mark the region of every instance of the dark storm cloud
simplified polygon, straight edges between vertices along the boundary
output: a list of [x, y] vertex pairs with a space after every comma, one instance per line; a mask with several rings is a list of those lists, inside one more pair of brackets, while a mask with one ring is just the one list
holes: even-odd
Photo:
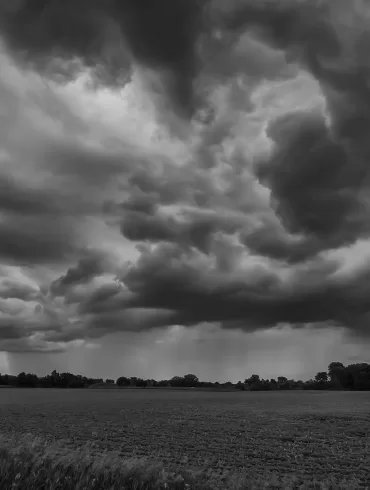
[[[235, 30], [256, 29], [262, 39], [272, 45], [285, 50], [289, 59], [300, 63], [312, 73], [322, 85], [325, 95], [329, 96], [330, 87], [337, 90], [357, 103], [366, 98], [369, 90], [366, 78], [368, 70], [367, 48], [370, 40], [370, 33], [368, 21], [369, 6], [367, 1], [357, 0], [350, 2], [343, 0], [332, 1], [328, 0], [284, 0], [280, 2], [275, 0], [258, 1], [258, 0], [235, 2], [236, 6], [223, 20], [227, 29]], [[356, 104], [359, 111], [355, 117], [360, 121], [363, 117], [361, 106]], [[352, 129], [358, 129], [356, 124]]]
[[138, 170], [144, 161], [137, 154], [133, 154], [128, 148], [125, 152], [116, 152], [98, 148], [90, 148], [74, 143], [62, 144], [55, 142], [46, 143], [42, 155], [44, 164], [47, 169], [52, 168], [57, 175], [70, 177], [70, 184], [79, 185], [81, 189], [86, 187], [101, 186], [103, 181], [106, 185], [113, 179], [122, 174], [130, 172], [135, 166]]
[[[176, 215], [167, 214], [158, 207], [163, 204], [178, 204], [183, 197], [185, 203], [187, 199], [197, 205], [202, 196], [211, 198], [211, 191], [202, 181], [202, 177], [197, 180], [195, 176], [183, 175], [179, 171], [176, 179], [171, 180], [171, 173], [163, 175], [163, 180], [157, 178], [151, 179], [149, 174], [142, 172], [135, 172], [129, 179], [129, 183], [135, 183], [135, 190], [127, 200], [118, 204], [111, 203], [110, 210], [120, 218], [120, 225], [121, 233], [131, 241], [154, 242], [168, 242], [186, 246], [193, 246], [208, 253], [215, 234], [219, 232], [232, 235], [241, 225], [243, 219], [230, 213], [220, 213], [204, 208], [196, 208], [191, 211], [182, 211]], [[189, 187], [187, 181], [190, 177], [193, 185]], [[203, 199], [202, 204], [206, 205], [206, 199]]]
[[2, 212], [12, 213], [22, 215], [47, 215], [58, 214], [62, 212], [62, 207], [56, 202], [55, 197], [51, 191], [46, 190], [43, 188], [33, 188], [23, 183], [17, 181], [9, 175], [0, 175], [0, 208]]
[[[294, 236], [285, 241], [263, 227], [256, 232], [246, 232], [242, 240], [255, 251], [291, 261], [303, 260], [319, 251], [351, 244], [358, 239], [369, 235], [366, 194], [369, 190], [369, 170], [370, 144], [367, 135], [370, 130], [370, 113], [368, 102], [370, 95], [368, 80], [370, 65], [365, 53], [370, 37], [370, 25], [363, 20], [370, 9], [366, 2], [308, 2], [287, 1], [235, 2], [236, 8], [229, 14], [225, 23], [232, 30], [254, 29], [259, 37], [271, 45], [286, 51], [288, 58], [310, 71], [320, 84], [325, 97], [330, 124], [325, 116], [317, 111], [296, 112], [284, 115], [270, 123], [267, 133], [276, 145], [271, 157], [257, 165], [257, 174], [261, 182], [272, 190], [271, 203], [286, 230]], [[305, 240], [298, 240], [293, 237], [299, 234], [306, 236]]]
[[364, 186], [369, 190], [368, 165], [364, 160], [366, 148], [363, 155], [355, 155], [346, 147], [345, 142], [337, 139], [326, 126], [323, 115], [315, 113], [299, 112], [280, 117], [269, 129], [268, 134], [276, 143], [276, 149], [271, 159], [265, 164], [261, 164], [258, 170], [259, 179], [271, 189], [275, 209], [286, 229], [292, 233], [303, 233], [317, 238], [324, 248], [334, 248], [338, 246], [350, 244], [370, 231], [362, 193]]
[[141, 191], [137, 193], [132, 192], [129, 198], [125, 201], [121, 203], [117, 206], [117, 211], [140, 213], [147, 215], [153, 215], [157, 211], [158, 205], [158, 197], [154, 193], [146, 194]]
[[171, 324], [171, 319], [176, 317], [174, 312], [166, 310], [145, 308], [146, 309], [133, 309], [106, 311], [93, 314], [86, 314], [83, 318], [83, 322], [66, 328], [59, 332], [50, 332], [46, 333], [44, 340], [51, 342], [69, 342], [79, 339], [98, 339], [110, 333], [125, 331], [138, 332], [165, 326]]
[[9, 217], [0, 223], [0, 259], [7, 261], [9, 264], [24, 265], [28, 266], [31, 264], [45, 264], [55, 262], [62, 262], [74, 256], [82, 246], [75, 235], [75, 225], [67, 220], [60, 220], [56, 221], [51, 218], [42, 220], [37, 217], [22, 217], [15, 220]]
[[39, 291], [35, 288], [26, 284], [22, 283], [18, 281], [6, 278], [0, 282], [0, 298], [5, 299], [13, 298], [25, 301], [30, 300], [36, 299], [38, 295]]
[[[242, 197], [250, 191], [243, 177], [243, 167], [252, 167], [252, 156], [230, 157], [220, 170], [228, 169], [235, 179], [230, 183], [223, 174], [218, 188], [215, 175], [206, 175], [204, 161], [188, 165], [157, 165], [136, 168], [130, 159], [113, 156], [106, 168], [101, 163], [106, 155], [90, 152], [56, 154], [49, 165], [73, 187], [73, 176], [82, 190], [86, 180], [95, 187], [124, 172], [123, 190], [131, 195], [122, 203], [108, 203], [104, 211], [117, 217], [123, 235], [133, 241], [147, 242], [138, 249], [141, 254], [136, 264], [124, 268], [117, 276], [121, 282], [95, 287], [94, 280], [105, 268], [97, 257], [83, 258], [50, 286], [55, 296], [65, 295], [65, 303], [78, 318], [78, 323], [45, 327], [45, 339], [56, 342], [88, 337], [99, 337], [108, 332], [123, 330], [141, 330], [176, 324], [190, 326], [206, 322], [219, 323], [225, 328], [252, 331], [286, 323], [296, 326], [311, 324], [344, 326], [366, 335], [369, 316], [368, 290], [370, 275], [367, 265], [360, 272], [344, 273], [338, 263], [325, 258], [321, 252], [351, 244], [369, 233], [367, 206], [370, 114], [367, 54], [363, 44], [369, 37], [358, 35], [359, 30], [342, 27], [329, 1], [234, 1], [227, 5], [221, 1], [222, 12], [217, 22], [222, 32], [236, 40], [248, 31], [280, 54], [277, 66], [269, 73], [266, 66], [254, 67], [256, 78], [277, 78], [284, 57], [311, 73], [320, 84], [326, 101], [330, 123], [317, 108], [283, 115], [268, 123], [267, 134], [274, 145], [270, 155], [259, 159], [253, 167], [260, 182], [270, 189], [273, 212]], [[54, 53], [70, 60], [75, 54], [90, 66], [99, 61], [114, 75], [118, 66], [103, 60], [112, 41], [107, 22], [118, 22], [123, 45], [118, 57], [123, 66], [116, 71], [126, 76], [132, 57], [148, 66], [168, 70], [170, 94], [182, 108], [192, 108], [192, 85], [197, 69], [196, 44], [199, 18], [190, 0], [152, 3], [136, 1], [75, 3], [66, 2], [64, 10], [57, 1], [33, 3], [23, 0], [7, 18], [10, 22], [2, 27], [13, 54], [29, 44], [28, 58], [52, 71]], [[7, 218], [0, 223], [0, 257], [30, 263], [63, 259], [79, 250], [72, 226], [64, 216], [47, 216], [43, 203], [29, 189], [16, 199], [6, 191], [1, 202]], [[208, 170], [220, 162], [217, 152], [231, 134], [226, 120], [203, 140], [213, 148]], [[183, 209], [169, 217], [162, 208], [172, 205], [204, 208], [186, 213]], [[351, 13], [351, 3], [338, 0], [337, 9]], [[108, 71], [96, 72], [102, 83], [109, 83]], [[213, 65], [211, 85], [223, 71]], [[231, 244], [236, 231], [245, 247]], [[183, 19], [177, 27], [173, 20], [181, 9]], [[28, 217], [20, 213], [26, 202], [30, 202]], [[16, 330], [4, 325], [7, 335], [19, 335]], [[225, 77], [237, 68], [237, 58], [234, 65], [224, 71]], [[72, 13], [70, 37], [64, 37]], [[242, 109], [253, 111], [251, 98]], [[77, 25], [83, 26], [83, 36], [79, 37]], [[22, 30], [26, 18], [30, 29]]]
[[17, 316], [6, 314], [0, 314], [0, 340], [26, 340], [36, 333], [52, 331], [59, 332], [61, 329], [61, 324], [56, 318], [46, 312], [45, 315], [40, 315], [33, 317], [29, 313], [27, 317], [22, 318]]
[[[53, 262], [62, 262], [75, 255], [83, 245], [79, 241], [74, 214], [79, 215], [81, 211], [80, 206], [72, 197], [68, 200], [59, 189], [36, 187], [29, 183], [2, 176], [0, 180], [2, 191], [0, 197], [0, 210], [2, 217], [0, 224], [0, 259], [11, 264], [21, 265], [42, 264]], [[77, 206], [72, 207], [75, 201]]]
[[139, 195], [147, 196], [146, 199], [151, 198], [157, 204], [168, 205], [186, 203], [202, 203], [204, 206], [213, 190], [209, 178], [205, 173], [196, 171], [185, 167], [176, 167], [164, 164], [163, 171], [156, 173], [150, 169], [137, 169], [128, 177], [128, 182], [133, 192], [139, 191]]
[[99, 313], [103, 313], [110, 310], [116, 309], [117, 299], [120, 303], [122, 300], [122, 287], [117, 283], [111, 283], [105, 284], [97, 288], [91, 293], [83, 300], [79, 302], [78, 308], [80, 313], [85, 314], [91, 313], [92, 314]]
[[98, 251], [88, 251], [78, 262], [76, 266], [69, 268], [66, 273], [53, 282], [50, 287], [51, 293], [55, 296], [63, 296], [67, 294], [70, 289], [74, 286], [88, 283], [91, 279], [104, 273], [107, 267], [107, 262], [104, 255]]
[[[349, 276], [335, 275], [339, 263], [316, 260], [293, 272], [289, 280], [285, 280], [268, 267], [250, 266], [241, 271], [235, 270], [226, 274], [198, 263], [190, 253], [180, 252], [177, 248], [163, 245], [154, 252], [143, 254], [138, 263], [121, 276], [123, 282], [131, 294], [121, 299], [121, 308], [146, 308], [165, 309], [174, 312], [171, 318], [172, 324], [193, 325], [202, 322], [221, 322], [225, 328], [239, 328], [247, 331], [287, 323], [298, 325], [310, 323], [332, 322], [365, 331], [362, 320], [370, 305], [365, 292], [369, 279], [369, 271], [365, 270]], [[120, 305], [119, 296], [116, 296], [116, 308]]]
[[[215, 207], [230, 210], [236, 209], [245, 215], [258, 210], [261, 204], [257, 200], [251, 177], [243, 178], [242, 172], [246, 169], [246, 160], [235, 155], [227, 164], [228, 169], [227, 184], [224, 188], [219, 188], [215, 183], [209, 169], [202, 168], [203, 162], [197, 153], [196, 158], [191, 165], [180, 167], [164, 164], [162, 170], [156, 172], [152, 170], [150, 165], [146, 169], [138, 165], [127, 178], [127, 185], [130, 190], [130, 198], [123, 203], [107, 203], [107, 210], [118, 216], [126, 211], [138, 211], [153, 215], [157, 210], [159, 205], [167, 206], [176, 205], [191, 206], [198, 209], [200, 214], [203, 210], [214, 210]], [[229, 134], [230, 128], [224, 134], [225, 139]], [[221, 137], [218, 143], [222, 143]], [[209, 141], [205, 141], [208, 147]]]
[[5, 340], [10, 340], [21, 339], [31, 335], [33, 332], [28, 332], [23, 329], [19, 324], [14, 322], [10, 319], [6, 318], [0, 318], [0, 341]]
[[270, 267], [257, 264], [246, 266], [239, 265], [223, 270], [194, 251], [186, 250], [174, 244], [161, 244], [154, 250], [149, 247], [142, 249], [142, 255], [136, 264], [127, 268], [119, 275], [123, 285], [110, 283], [100, 287], [80, 300], [78, 306], [81, 324], [78, 328], [73, 327], [46, 334], [46, 339], [52, 341], [67, 341], [87, 337], [102, 337], [108, 332], [127, 330], [142, 330], [173, 325], [193, 326], [205, 322], [219, 322], [224, 329], [237, 329], [250, 332], [288, 323], [296, 327], [302, 327], [308, 324], [319, 326], [334, 325], [347, 327], [356, 335], [368, 336], [369, 302], [367, 293], [370, 275], [368, 267], [353, 273], [340, 273], [340, 262], [316, 259], [296, 268], [286, 275], [287, 270], [281, 275]]
[[52, 76], [58, 75], [67, 79], [76, 75], [79, 70], [78, 58], [83, 65], [93, 69], [96, 83], [113, 86], [124, 84], [130, 77], [133, 60], [163, 73], [168, 94], [180, 108], [188, 111], [192, 105], [192, 82], [198, 68], [197, 49], [197, 40], [204, 27], [203, 10], [208, 1], [192, 0], [104, 0], [21, 0], [13, 8], [9, 7], [6, 0], [1, 0], [0, 7], [2, 13], [0, 26], [3, 37], [14, 54], [43, 72]]
[[[268, 267], [254, 266], [225, 274], [196, 260], [197, 255], [180, 246], [179, 235], [172, 235], [168, 221], [158, 223], [153, 214], [146, 214], [143, 229], [151, 230], [149, 225], [154, 223], [156, 232], [172, 243], [143, 251], [137, 263], [122, 274], [121, 278], [126, 288], [124, 297], [117, 292], [101, 301], [97, 310], [94, 301], [85, 304], [85, 311], [99, 316], [105, 311], [145, 308], [171, 311], [170, 324], [193, 325], [203, 322], [220, 322], [224, 328], [238, 328], [247, 331], [288, 323], [293, 325], [326, 324], [343, 325], [365, 335], [369, 304], [365, 292], [369, 279], [368, 270], [349, 276], [338, 274], [339, 264], [312, 258], [321, 251], [350, 244], [369, 233], [365, 209], [364, 195], [367, 191], [369, 144], [364, 136], [365, 128], [370, 129], [366, 102], [369, 98], [367, 79], [362, 59], [354, 57], [349, 65], [343, 55], [344, 47], [357, 36], [354, 30], [343, 35], [327, 3], [291, 2], [239, 2], [240, 10], [228, 27], [242, 31], [250, 27], [259, 28], [258, 35], [272, 45], [285, 50], [289, 58], [311, 72], [320, 84], [326, 98], [330, 124], [318, 110], [300, 111], [282, 116], [269, 124], [268, 135], [275, 145], [270, 157], [256, 165], [257, 176], [271, 191], [271, 202], [282, 224], [281, 233], [274, 233], [269, 224], [254, 231], [241, 233], [243, 241], [253, 250], [284, 261], [305, 263], [292, 270], [289, 279]], [[157, 242], [160, 237], [148, 232], [147, 238]], [[351, 8], [340, 2], [341, 9]], [[355, 56], [361, 46], [357, 44]]]
[[192, 246], [197, 248], [205, 253], [209, 252], [214, 234], [220, 232], [232, 234], [239, 228], [241, 222], [233, 217], [225, 216], [221, 216], [215, 213], [206, 214], [196, 213], [189, 213], [180, 219], [178, 217], [168, 216], [162, 213], [151, 214], [136, 212], [126, 212], [122, 220], [121, 227], [121, 231], [124, 236], [132, 241], [157, 242], [170, 242], [186, 246]]
[[284, 261], [291, 264], [302, 262], [317, 255], [324, 248], [322, 243], [316, 237], [308, 237], [304, 235], [292, 235], [286, 232], [283, 227], [273, 225], [274, 224], [263, 224], [255, 230], [244, 229], [239, 235], [241, 242], [248, 247], [251, 252], [264, 256], [270, 257], [274, 259]]
[[[68, 340], [93, 335], [97, 337], [105, 335], [106, 331], [141, 330], [172, 325], [193, 326], [203, 322], [219, 322], [224, 329], [238, 329], [250, 332], [287, 323], [297, 327], [309, 324], [322, 325], [328, 324], [349, 327], [357, 334], [366, 335], [369, 303], [366, 292], [370, 275], [368, 269], [348, 275], [337, 274], [339, 263], [318, 260], [295, 270], [290, 279], [284, 279], [267, 267], [257, 265], [225, 273], [198, 261], [196, 254], [189, 251], [185, 252], [174, 245], [161, 245], [154, 251], [143, 253], [138, 262], [121, 275], [123, 288], [114, 285], [99, 288], [78, 306], [82, 322], [79, 329], [68, 328]], [[49, 339], [62, 340], [63, 332], [47, 334]]]
[[140, 213], [127, 213], [121, 224], [121, 233], [127, 238], [133, 241], [144, 241], [159, 242], [164, 241], [177, 242], [180, 230], [177, 221], [172, 217], [155, 215], [157, 216], [150, 216]]
[[32, 342], [28, 339], [22, 338], [20, 339], [12, 339], [0, 340], [0, 351], [11, 353], [21, 353], [25, 354], [30, 353], [43, 353], [47, 354], [58, 353], [62, 353], [66, 351], [66, 349], [62, 347], [53, 347], [49, 345], [45, 345], [42, 343]]
[[[257, 33], [267, 42], [280, 48], [287, 50], [289, 55], [301, 57], [310, 64], [316, 62], [319, 56], [334, 56], [338, 54], [340, 48], [339, 39], [332, 21], [330, 8], [334, 5], [330, 0], [284, 0], [280, 1], [274, 0], [237, 0], [227, 5], [222, 5], [222, 0], [214, 4], [218, 6], [219, 14], [217, 18], [220, 25], [228, 31], [235, 32], [243, 32], [247, 29], [252, 29]], [[334, 6], [338, 8], [347, 8], [345, 0], [338, 0]], [[296, 47], [294, 54], [288, 50]], [[347, 7], [352, 10], [351, 4]]]
[[23, 177], [14, 177], [7, 173], [0, 173], [0, 212], [2, 217], [0, 221], [0, 259], [15, 264], [21, 265], [59, 263], [75, 259], [85, 248], [84, 238], [80, 234], [84, 217], [102, 215], [104, 199], [95, 191], [98, 185], [107, 184], [119, 174], [130, 170], [138, 161], [133, 155], [132, 159], [107, 151], [92, 150], [70, 143], [63, 144], [58, 142], [46, 140], [41, 150], [36, 150], [34, 158], [39, 159], [47, 176], [46, 180], [35, 183], [34, 174], [28, 180], [26, 170]]

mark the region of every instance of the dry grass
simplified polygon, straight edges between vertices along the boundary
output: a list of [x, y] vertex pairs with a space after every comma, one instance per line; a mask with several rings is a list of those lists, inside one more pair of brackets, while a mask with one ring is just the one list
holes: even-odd
[[97, 457], [92, 455], [89, 443], [77, 450], [70, 451], [61, 444], [46, 442], [29, 434], [21, 436], [0, 437], [0, 487], [5, 490], [47, 490], [123, 490], [200, 490], [223, 489], [235, 490], [260, 489], [333, 489], [349, 490], [361, 488], [355, 480], [339, 480], [332, 478], [326, 478], [320, 482], [315, 480], [303, 482], [294, 476], [282, 477], [270, 472], [258, 477], [252, 477], [245, 471], [238, 474], [232, 474], [228, 480], [223, 483], [200, 472], [166, 470], [163, 465], [152, 463], [147, 459], [122, 459], [116, 452], [104, 452]]
[[[3, 435], [1, 457], [0, 488], [43, 488], [31, 484], [34, 467], [37, 474], [54, 478], [58, 475], [59, 483], [52, 481], [45, 488], [99, 488], [124, 488], [320, 488], [370, 488], [370, 393], [242, 393], [173, 392], [137, 390], [50, 390], [2, 390], [0, 400], [0, 430]], [[19, 474], [16, 486], [5, 486]], [[326, 485], [322, 486], [311, 483], [315, 478]], [[72, 481], [71, 486], [63, 478], [66, 473]], [[16, 451], [23, 451], [21, 461]], [[24, 439], [25, 432], [32, 435]], [[36, 435], [41, 439], [32, 442]]]

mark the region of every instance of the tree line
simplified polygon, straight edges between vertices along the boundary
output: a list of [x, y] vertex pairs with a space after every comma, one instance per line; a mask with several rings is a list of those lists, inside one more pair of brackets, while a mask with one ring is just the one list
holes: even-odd
[[35, 374], [22, 372], [17, 375], [0, 374], [0, 385], [5, 386], [35, 388], [84, 388], [96, 385], [106, 386], [115, 385], [122, 387], [139, 387], [144, 388], [148, 387], [177, 388], [199, 388], [232, 389], [258, 391], [283, 390], [370, 390], [370, 364], [364, 363], [351, 364], [345, 367], [341, 362], [332, 362], [328, 367], [328, 372], [318, 372], [314, 378], [307, 381], [295, 380], [281, 376], [276, 379], [262, 379], [256, 374], [236, 383], [228, 382], [224, 383], [201, 381], [195, 374], [187, 374], [183, 376], [175, 376], [168, 380], [141, 379], [143, 378], [121, 376], [116, 381], [112, 379], [94, 378], [68, 373], [59, 373], [55, 370], [49, 375], [39, 377]]

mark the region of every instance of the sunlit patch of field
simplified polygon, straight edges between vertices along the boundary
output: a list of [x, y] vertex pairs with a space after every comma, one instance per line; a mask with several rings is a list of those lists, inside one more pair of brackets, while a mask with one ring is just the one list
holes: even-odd
[[[327, 482], [326, 488], [336, 488], [330, 486], [333, 481], [342, 482], [343, 488], [370, 488], [370, 392], [273, 392], [267, 393], [243, 392], [227, 393], [161, 390], [25, 390], [18, 389], [0, 392], [0, 433], [9, 438], [7, 457], [4, 452], [1, 458], [10, 458], [11, 448], [16, 446], [16, 439], [25, 434], [31, 434], [31, 441], [37, 436], [45, 454], [56, 444], [59, 451], [80, 451], [99, 462], [104, 451], [112, 452], [112, 459], [123, 469], [128, 461], [146, 461], [145, 466], [152, 465], [179, 474], [196, 474], [204, 489], [206, 480], [215, 488], [252, 488], [250, 484], [260, 478], [275, 484], [275, 488], [295, 488], [314, 479]], [[188, 488], [183, 480], [181, 485], [173, 488]], [[245, 482], [235, 483], [238, 476]], [[22, 447], [27, 448], [28, 442], [23, 441]], [[355, 480], [355, 487], [347, 480]]]

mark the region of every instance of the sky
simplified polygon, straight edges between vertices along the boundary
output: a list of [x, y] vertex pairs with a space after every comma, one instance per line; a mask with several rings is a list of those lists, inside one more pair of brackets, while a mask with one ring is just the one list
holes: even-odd
[[135, 376], [160, 380], [192, 372], [205, 381], [237, 381], [256, 373], [265, 378], [281, 376], [307, 380], [336, 360], [346, 364], [368, 361], [370, 338], [370, 188], [369, 173], [370, 151], [370, 4], [368, 0], [63, 0], [0, 0], [0, 372], [16, 374], [22, 371], [45, 375], [54, 369], [98, 377]]

